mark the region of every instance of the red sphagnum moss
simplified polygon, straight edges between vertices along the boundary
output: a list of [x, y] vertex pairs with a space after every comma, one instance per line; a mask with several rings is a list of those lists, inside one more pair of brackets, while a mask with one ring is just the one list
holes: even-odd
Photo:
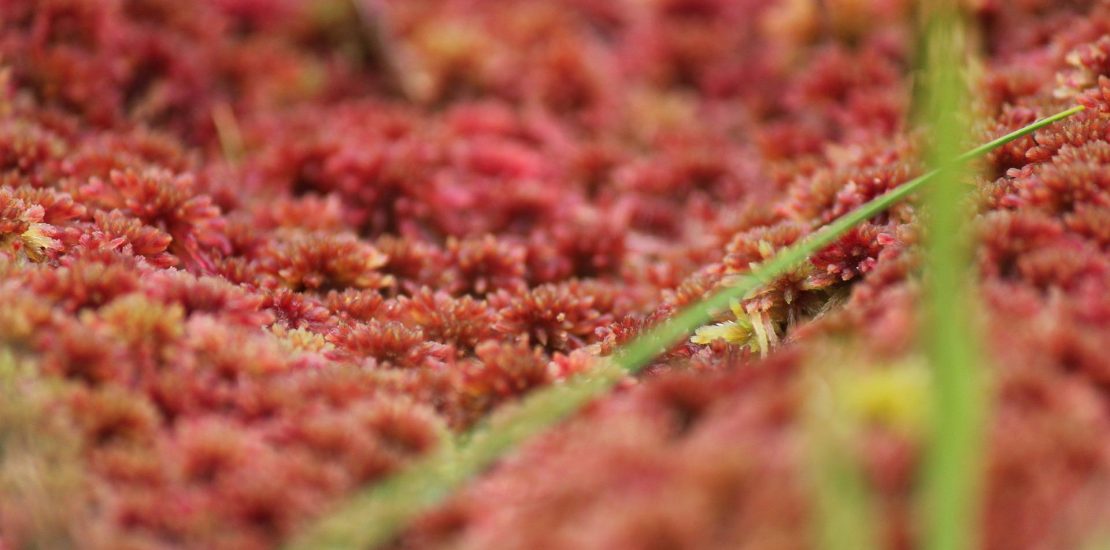
[[[0, 409], [0, 549], [71, 544], [93, 548], [274, 548], [347, 496], [370, 486], [534, 389], [566, 378], [808, 234], [921, 172], [919, 135], [909, 125], [914, 72], [911, 2], [786, 0], [384, 0], [0, 0], [0, 363], [22, 366]], [[396, 544], [405, 548], [806, 548], [813, 542], [814, 505], [803, 470], [809, 373], [830, 347], [848, 345], [865, 379], [915, 356], [921, 281], [918, 209], [903, 203], [864, 223], [800, 267], [752, 293], [610, 396], [514, 455], [409, 530]], [[975, 197], [978, 281], [997, 396], [991, 423], [982, 544], [996, 549], [1071, 548], [1110, 518], [1110, 177], [1110, 5], [1103, 1], [967, 1], [987, 53], [976, 74], [977, 141], [988, 140], [1079, 102], [1089, 110], [996, 151], [986, 159]], [[876, 492], [883, 544], [912, 547], [921, 526], [911, 507], [923, 436], [901, 422], [915, 414], [868, 393], [856, 398], [864, 433], [853, 455]], [[50, 427], [41, 443], [9, 446], [37, 416]], [[66, 481], [28, 488], [19, 475], [53, 467]], [[863, 387], [904, 388], [897, 375]]]

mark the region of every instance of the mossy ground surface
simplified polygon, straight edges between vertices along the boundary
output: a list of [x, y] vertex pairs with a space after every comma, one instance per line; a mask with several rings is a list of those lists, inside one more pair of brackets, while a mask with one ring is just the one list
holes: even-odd
[[[869, 201], [926, 172], [930, 139], [913, 107], [922, 93], [914, 12], [908, 0], [779, 0], [381, 0], [0, 0], [0, 508], [0, 546], [120, 548], [274, 548], [293, 540], [340, 505], [513, 407], [521, 398], [592, 368], [629, 342]], [[867, 219], [817, 253], [714, 313], [711, 329], [676, 344], [561, 426], [520, 448], [410, 527], [393, 545], [409, 548], [809, 548], [839, 527], [821, 523], [828, 494], [861, 495], [840, 519], [876, 527], [858, 540], [901, 549], [923, 540], [927, 520], [918, 511], [935, 380], [923, 343], [927, 217], [912, 199]], [[973, 521], [987, 549], [1070, 548], [1089, 543], [1110, 519], [1110, 356], [1110, 117], [1110, 5], [1100, 1], [967, 2], [971, 38], [984, 53], [970, 69], [968, 148], [1080, 103], [1087, 111], [992, 151], [962, 181], [973, 272], [966, 307], [977, 327], [992, 403], [984, 415], [982, 504]]]

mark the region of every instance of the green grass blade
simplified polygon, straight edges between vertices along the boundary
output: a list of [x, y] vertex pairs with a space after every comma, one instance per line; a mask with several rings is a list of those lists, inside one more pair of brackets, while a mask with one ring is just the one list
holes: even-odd
[[[643, 335], [618, 353], [620, 366], [633, 372], [641, 368], [661, 352], [687, 335], [690, 331], [707, 323], [715, 312], [725, 309], [732, 300], [739, 299], [760, 286], [788, 272], [817, 251], [834, 242], [851, 228], [875, 216], [919, 190], [925, 184], [936, 178], [941, 172], [937, 169], [922, 175], [874, 199], [817, 231], [796, 245], [785, 249], [764, 264], [757, 270], [739, 280], [736, 284], [721, 290], [707, 299], [688, 308], [666, 323]], [[1078, 106], [1049, 117], [958, 156], [951, 165], [961, 165], [983, 156], [994, 149], [1082, 111], [1084, 107]]]
[[[288, 546], [292, 549], [327, 549], [366, 548], [388, 543], [414, 518], [446, 498], [450, 493], [522, 442], [574, 413], [582, 406], [611, 388], [624, 374], [637, 372], [657, 356], [709, 321], [714, 313], [725, 309], [731, 300], [738, 299], [807, 260], [810, 255], [833, 242], [854, 226], [876, 215], [915, 192], [938, 176], [935, 170], [901, 185], [820, 229], [796, 245], [785, 249], [749, 274], [642, 335], [588, 372], [551, 387], [536, 391], [517, 406], [503, 411], [488, 425], [474, 433], [460, 449], [445, 449], [411, 465], [407, 470], [357, 495]], [[1081, 111], [1083, 107], [1076, 107], [1039, 121], [955, 158], [952, 164], [961, 164], [982, 156], [994, 148], [1020, 138]]]
[[[923, 508], [926, 525], [926, 547], [935, 550], [969, 550], [978, 546], [978, 529], [980, 514], [983, 442], [988, 399], [974, 319], [976, 302], [972, 297], [967, 202], [969, 173], [963, 165], [945, 167], [925, 193], [927, 282], [926, 287], [924, 339], [933, 374], [933, 409], [932, 431], [926, 458]], [[938, 2], [927, 29], [926, 80], [927, 115], [935, 141], [929, 160], [936, 167], [957, 151], [966, 134], [967, 88], [959, 72], [967, 53], [966, 33], [954, 2]]]

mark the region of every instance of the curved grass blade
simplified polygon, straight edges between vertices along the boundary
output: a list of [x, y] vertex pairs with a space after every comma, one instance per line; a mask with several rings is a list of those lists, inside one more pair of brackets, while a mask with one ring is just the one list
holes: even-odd
[[[318, 523], [289, 545], [293, 550], [372, 548], [389, 542], [414, 518], [444, 500], [457, 488], [524, 441], [571, 415], [591, 400], [605, 393], [626, 374], [639, 371], [657, 356], [709, 321], [714, 313], [727, 307], [730, 301], [741, 298], [753, 290], [787, 272], [858, 224], [877, 215], [915, 192], [939, 175], [938, 169], [918, 177], [876, 198], [819, 230], [797, 244], [782, 251], [753, 272], [645, 333], [588, 372], [547, 388], [536, 391], [515, 407], [505, 410], [487, 425], [474, 431], [459, 448], [447, 447], [415, 463], [403, 472], [360, 493]], [[994, 149], [1082, 111], [1081, 106], [1056, 114], [969, 151], [952, 160], [950, 165], [960, 165], [984, 155]]]

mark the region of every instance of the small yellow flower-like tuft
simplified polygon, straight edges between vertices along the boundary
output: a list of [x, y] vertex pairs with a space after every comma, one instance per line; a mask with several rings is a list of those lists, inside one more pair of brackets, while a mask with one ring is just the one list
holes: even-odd
[[705, 326], [696, 330], [695, 335], [691, 338], [691, 342], [701, 345], [706, 345], [718, 340], [722, 340], [734, 344], [746, 344], [750, 340], [752, 333], [750, 324], [747, 326], [735, 321], [727, 322]]
[[723, 340], [731, 344], [745, 346], [754, 344], [753, 337], [756, 333], [751, 320], [739, 302], [733, 301], [729, 307], [736, 318], [735, 320], [702, 327], [696, 330], [694, 335], [691, 339], [692, 344], [707, 345], [717, 340]]
[[299, 328], [295, 329], [289, 329], [276, 325], [271, 327], [271, 332], [279, 338], [279, 343], [286, 349], [293, 352], [308, 352], [319, 353], [333, 349], [334, 347], [331, 343], [327, 342], [323, 335], [304, 329]]
[[906, 363], [879, 370], [873, 370], [845, 380], [841, 387], [845, 405], [852, 415], [862, 421], [886, 427], [907, 434], [920, 434], [926, 425], [928, 410], [929, 378], [927, 369], [916, 363]]
[[61, 248], [60, 243], [55, 239], [47, 235], [46, 231], [50, 226], [40, 223], [34, 223], [26, 231], [20, 235], [23, 246], [23, 254], [30, 260], [34, 262], [41, 262], [45, 260], [45, 252], [48, 250], [57, 250]]

